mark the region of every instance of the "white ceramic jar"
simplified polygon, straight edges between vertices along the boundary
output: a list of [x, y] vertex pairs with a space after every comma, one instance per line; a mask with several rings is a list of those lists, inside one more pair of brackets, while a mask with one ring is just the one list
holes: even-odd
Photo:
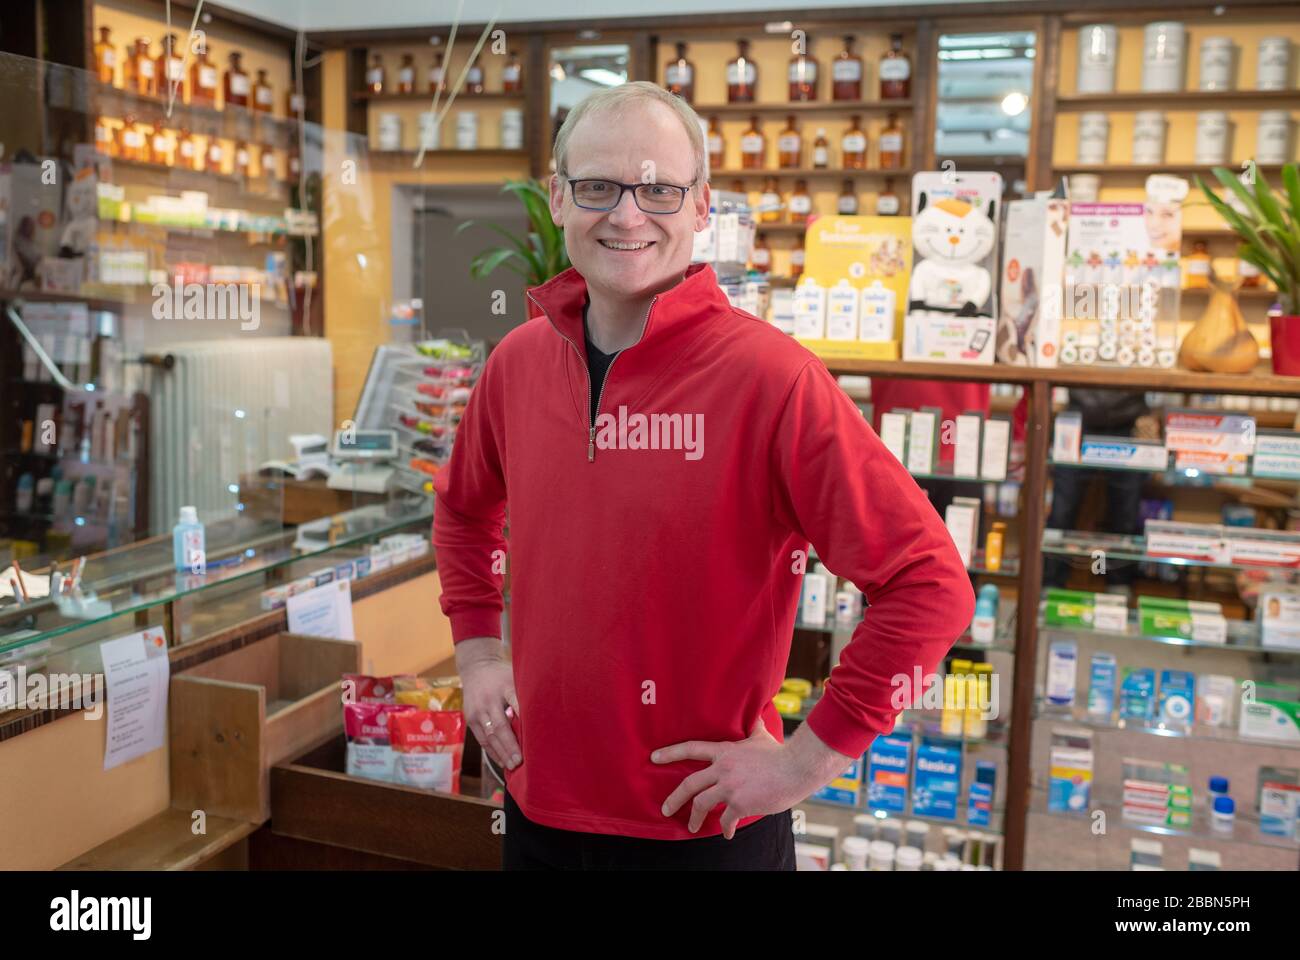
[[1115, 26], [1110, 24], [1093, 24], [1080, 27], [1078, 51], [1077, 92], [1081, 94], [1110, 93], [1114, 91], [1117, 56], [1117, 31]]
[[457, 149], [466, 150], [478, 149], [478, 138], [479, 120], [477, 111], [466, 111], [458, 112], [456, 122], [456, 139]]
[[1224, 111], [1201, 111], [1197, 115], [1194, 162], [1198, 164], [1225, 164], [1228, 158], [1229, 124], [1228, 114]]
[[418, 123], [420, 146], [426, 150], [435, 150], [441, 147], [441, 125], [436, 122], [436, 114], [430, 111], [420, 113]]
[[1166, 117], [1162, 110], [1140, 111], [1135, 115], [1132, 142], [1132, 163], [1137, 164], [1160, 164], [1164, 162], [1166, 135]]
[[1087, 112], [1080, 115], [1078, 138], [1078, 162], [1082, 164], [1101, 164], [1106, 163], [1109, 132], [1109, 116], [1102, 112]]
[[1098, 199], [1100, 180], [1099, 176], [1092, 174], [1070, 174], [1068, 178], [1069, 198], [1072, 202], [1085, 203], [1095, 203]]
[[402, 149], [402, 118], [396, 113], [380, 113], [377, 120], [378, 142], [378, 149], [382, 151], [397, 151]]
[[1172, 21], [1162, 21], [1149, 24], [1145, 27], [1141, 87], [1143, 92], [1180, 92], [1183, 88], [1183, 79], [1186, 38], [1184, 24]]
[[1200, 48], [1199, 73], [1199, 89], [1203, 91], [1222, 91], [1232, 89], [1232, 81], [1235, 53], [1233, 42], [1230, 37], [1214, 36], [1203, 38]]
[[507, 149], [521, 149], [523, 145], [523, 110], [516, 108], [507, 108], [502, 111], [501, 120], [501, 147]]
[[1290, 136], [1291, 118], [1289, 110], [1270, 110], [1260, 112], [1258, 116], [1255, 156], [1256, 162], [1266, 164], [1280, 164], [1288, 162], [1290, 158]]
[[1287, 37], [1271, 36], [1261, 40], [1258, 46], [1256, 88], [1263, 91], [1282, 90], [1287, 87], [1291, 47], [1290, 41]]

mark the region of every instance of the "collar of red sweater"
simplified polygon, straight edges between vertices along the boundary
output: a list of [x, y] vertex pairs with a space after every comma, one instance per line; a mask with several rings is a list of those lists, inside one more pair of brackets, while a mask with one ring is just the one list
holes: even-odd
[[[710, 264], [699, 263], [690, 265], [683, 278], [675, 287], [654, 296], [641, 339], [620, 353], [629, 355], [619, 365], [622, 372], [631, 364], [642, 369], [655, 367], [679, 354], [704, 332], [705, 324], [730, 311], [730, 302], [720, 287]], [[585, 358], [583, 310], [587, 297], [586, 280], [572, 267], [542, 285], [528, 290], [528, 296], [541, 310], [556, 331], [574, 345], [581, 356]]]

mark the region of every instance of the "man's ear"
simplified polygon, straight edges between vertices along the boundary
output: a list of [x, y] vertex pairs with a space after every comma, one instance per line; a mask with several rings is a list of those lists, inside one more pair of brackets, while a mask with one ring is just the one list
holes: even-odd
[[711, 201], [711, 191], [708, 181], [704, 181], [693, 190], [695, 209], [695, 232], [700, 232], [707, 228]]
[[565, 183], [559, 179], [558, 175], [554, 174], [549, 179], [549, 206], [553, 222], [558, 226], [563, 226], [563, 207]]

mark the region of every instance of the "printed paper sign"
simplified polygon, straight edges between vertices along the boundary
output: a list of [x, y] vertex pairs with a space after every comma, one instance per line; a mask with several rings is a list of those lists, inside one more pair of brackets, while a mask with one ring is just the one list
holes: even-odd
[[289, 633], [335, 639], [355, 640], [349, 580], [343, 580], [325, 584], [289, 598], [286, 603]]
[[169, 671], [166, 636], [162, 627], [155, 627], [102, 643], [100, 647], [108, 701], [104, 770], [111, 769], [163, 746], [166, 731]]

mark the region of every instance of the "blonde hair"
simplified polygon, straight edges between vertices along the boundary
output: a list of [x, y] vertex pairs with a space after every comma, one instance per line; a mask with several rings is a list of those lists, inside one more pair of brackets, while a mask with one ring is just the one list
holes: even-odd
[[560, 176], [565, 176], [568, 145], [573, 132], [582, 121], [592, 115], [612, 112], [621, 114], [634, 105], [648, 103], [660, 103], [674, 112], [686, 130], [694, 156], [694, 182], [703, 183], [708, 179], [707, 160], [704, 137], [699, 117], [689, 104], [656, 84], [648, 81], [633, 81], [591, 93], [569, 112], [556, 137], [553, 150], [555, 169]]

